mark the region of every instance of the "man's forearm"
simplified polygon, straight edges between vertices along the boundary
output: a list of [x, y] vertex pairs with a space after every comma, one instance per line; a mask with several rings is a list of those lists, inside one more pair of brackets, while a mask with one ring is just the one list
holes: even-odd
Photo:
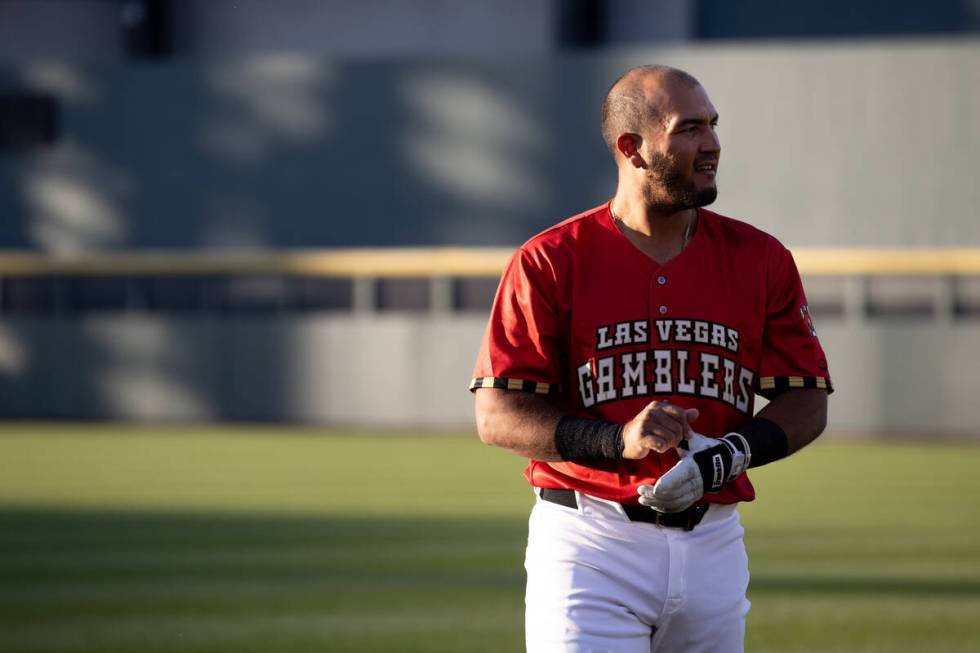
[[563, 413], [544, 398], [533, 394], [488, 388], [477, 390], [475, 404], [477, 431], [482, 442], [507, 449], [518, 455], [538, 460], [555, 462], [563, 460], [555, 446], [555, 429]]
[[662, 401], [651, 401], [626, 424], [613, 423], [599, 419], [582, 418], [568, 414], [546, 397], [527, 393], [488, 388], [476, 389], [476, 419], [479, 436], [484, 443], [505, 448], [519, 455], [547, 462], [569, 461], [588, 463], [602, 460], [641, 459], [653, 452], [662, 453], [678, 445], [691, 431], [689, 422], [698, 416], [697, 409], [687, 409]]
[[786, 434], [788, 448], [787, 455], [798, 451], [817, 438], [825, 429], [827, 418], [827, 406], [828, 400], [826, 391], [817, 389], [791, 389], [777, 396], [756, 415], [775, 422]]

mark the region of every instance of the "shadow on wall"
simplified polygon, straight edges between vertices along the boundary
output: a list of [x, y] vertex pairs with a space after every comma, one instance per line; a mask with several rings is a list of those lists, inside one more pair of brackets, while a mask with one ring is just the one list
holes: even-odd
[[[284, 58], [280, 61], [212, 69], [205, 73], [218, 100], [202, 127], [202, 146], [213, 158], [216, 191], [199, 199], [203, 218], [209, 225], [199, 244], [228, 247], [230, 234], [246, 234], [241, 245], [254, 245], [263, 238], [266, 245], [300, 247], [478, 244], [502, 238], [510, 244], [527, 238], [527, 217], [542, 213], [548, 202], [546, 137], [539, 127], [545, 110], [537, 94], [521, 92], [527, 80], [502, 81], [498, 73], [469, 66], [415, 66], [357, 63], [331, 68], [321, 62]], [[283, 70], [294, 69], [291, 91], [283, 89]]]
[[[51, 149], [7, 163], [0, 180], [11, 192], [0, 199], [0, 208], [22, 226], [0, 234], [0, 247], [25, 247], [64, 252], [110, 248], [239, 248], [475, 244], [516, 244], [560, 219], [603, 201], [612, 190], [613, 174], [598, 131], [598, 99], [608, 83], [606, 70], [596, 63], [573, 69], [540, 58], [515, 64], [350, 62], [340, 65], [306, 57], [277, 55], [222, 63], [133, 64], [94, 69], [47, 65], [24, 66], [14, 84], [51, 93], [61, 102], [63, 140]], [[585, 102], [596, 109], [582, 112], [582, 83], [596, 90]], [[601, 192], [580, 180], [598, 178], [604, 183]]]
[[[552, 64], [541, 62], [515, 74], [498, 66], [355, 64], [339, 67], [307, 58], [276, 56], [202, 66], [133, 64], [97, 70], [50, 64], [25, 66], [3, 84], [50, 93], [61, 102], [62, 140], [48, 149], [5, 157], [0, 170], [0, 209], [19, 224], [0, 235], [0, 247], [26, 247], [60, 255], [119, 248], [176, 248], [255, 249], [283, 247], [519, 242], [564, 216], [547, 214], [555, 199], [553, 171], [563, 166], [580, 177], [583, 157], [564, 158], [566, 153], [550, 146], [553, 129], [566, 127], [560, 106], [576, 79], [557, 77], [553, 96], [534, 91]], [[164, 419], [178, 403], [187, 419], [275, 419], [288, 411], [294, 362], [309, 354], [284, 338], [283, 318], [217, 314], [177, 320], [78, 310], [69, 303], [64, 310], [45, 316], [4, 316], [0, 344], [0, 386], [7, 416]], [[571, 193], [569, 214], [602, 200], [582, 202]], [[255, 402], [236, 399], [252, 392]]]

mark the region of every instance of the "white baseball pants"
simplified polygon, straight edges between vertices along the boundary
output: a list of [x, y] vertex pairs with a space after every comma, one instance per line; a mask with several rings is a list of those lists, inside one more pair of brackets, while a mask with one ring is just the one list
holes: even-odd
[[525, 565], [528, 577], [526, 595], [526, 640], [528, 653], [726, 653], [743, 651], [744, 627], [750, 604], [746, 597], [749, 576], [742, 529], [735, 506], [713, 505], [692, 532], [628, 520], [620, 505], [577, 493], [577, 510], [538, 499], [531, 515]]

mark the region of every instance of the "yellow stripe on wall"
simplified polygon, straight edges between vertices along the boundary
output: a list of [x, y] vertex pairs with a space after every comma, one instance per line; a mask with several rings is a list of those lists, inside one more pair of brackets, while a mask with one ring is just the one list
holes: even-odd
[[[255, 252], [173, 251], [169, 250], [119, 251], [60, 256], [17, 250], [0, 251], [0, 276], [87, 275], [129, 276], [142, 275], [272, 274], [329, 277], [499, 277], [515, 248], [422, 247], [418, 248], [365, 248], [309, 250], [275, 250]], [[791, 248], [799, 270], [807, 275], [980, 275], [980, 248], [799, 248]]]

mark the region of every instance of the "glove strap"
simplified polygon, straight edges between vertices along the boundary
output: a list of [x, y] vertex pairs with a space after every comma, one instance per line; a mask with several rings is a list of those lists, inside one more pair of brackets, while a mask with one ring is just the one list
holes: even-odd
[[752, 456], [752, 452], [750, 447], [744, 436], [736, 432], [733, 432], [718, 440], [730, 449], [732, 462], [730, 471], [726, 479], [726, 482], [736, 478], [749, 468]]
[[555, 432], [555, 449], [563, 460], [582, 462], [600, 460], [620, 460], [624, 449], [623, 432], [625, 425], [571, 416], [563, 416], [558, 422]]

